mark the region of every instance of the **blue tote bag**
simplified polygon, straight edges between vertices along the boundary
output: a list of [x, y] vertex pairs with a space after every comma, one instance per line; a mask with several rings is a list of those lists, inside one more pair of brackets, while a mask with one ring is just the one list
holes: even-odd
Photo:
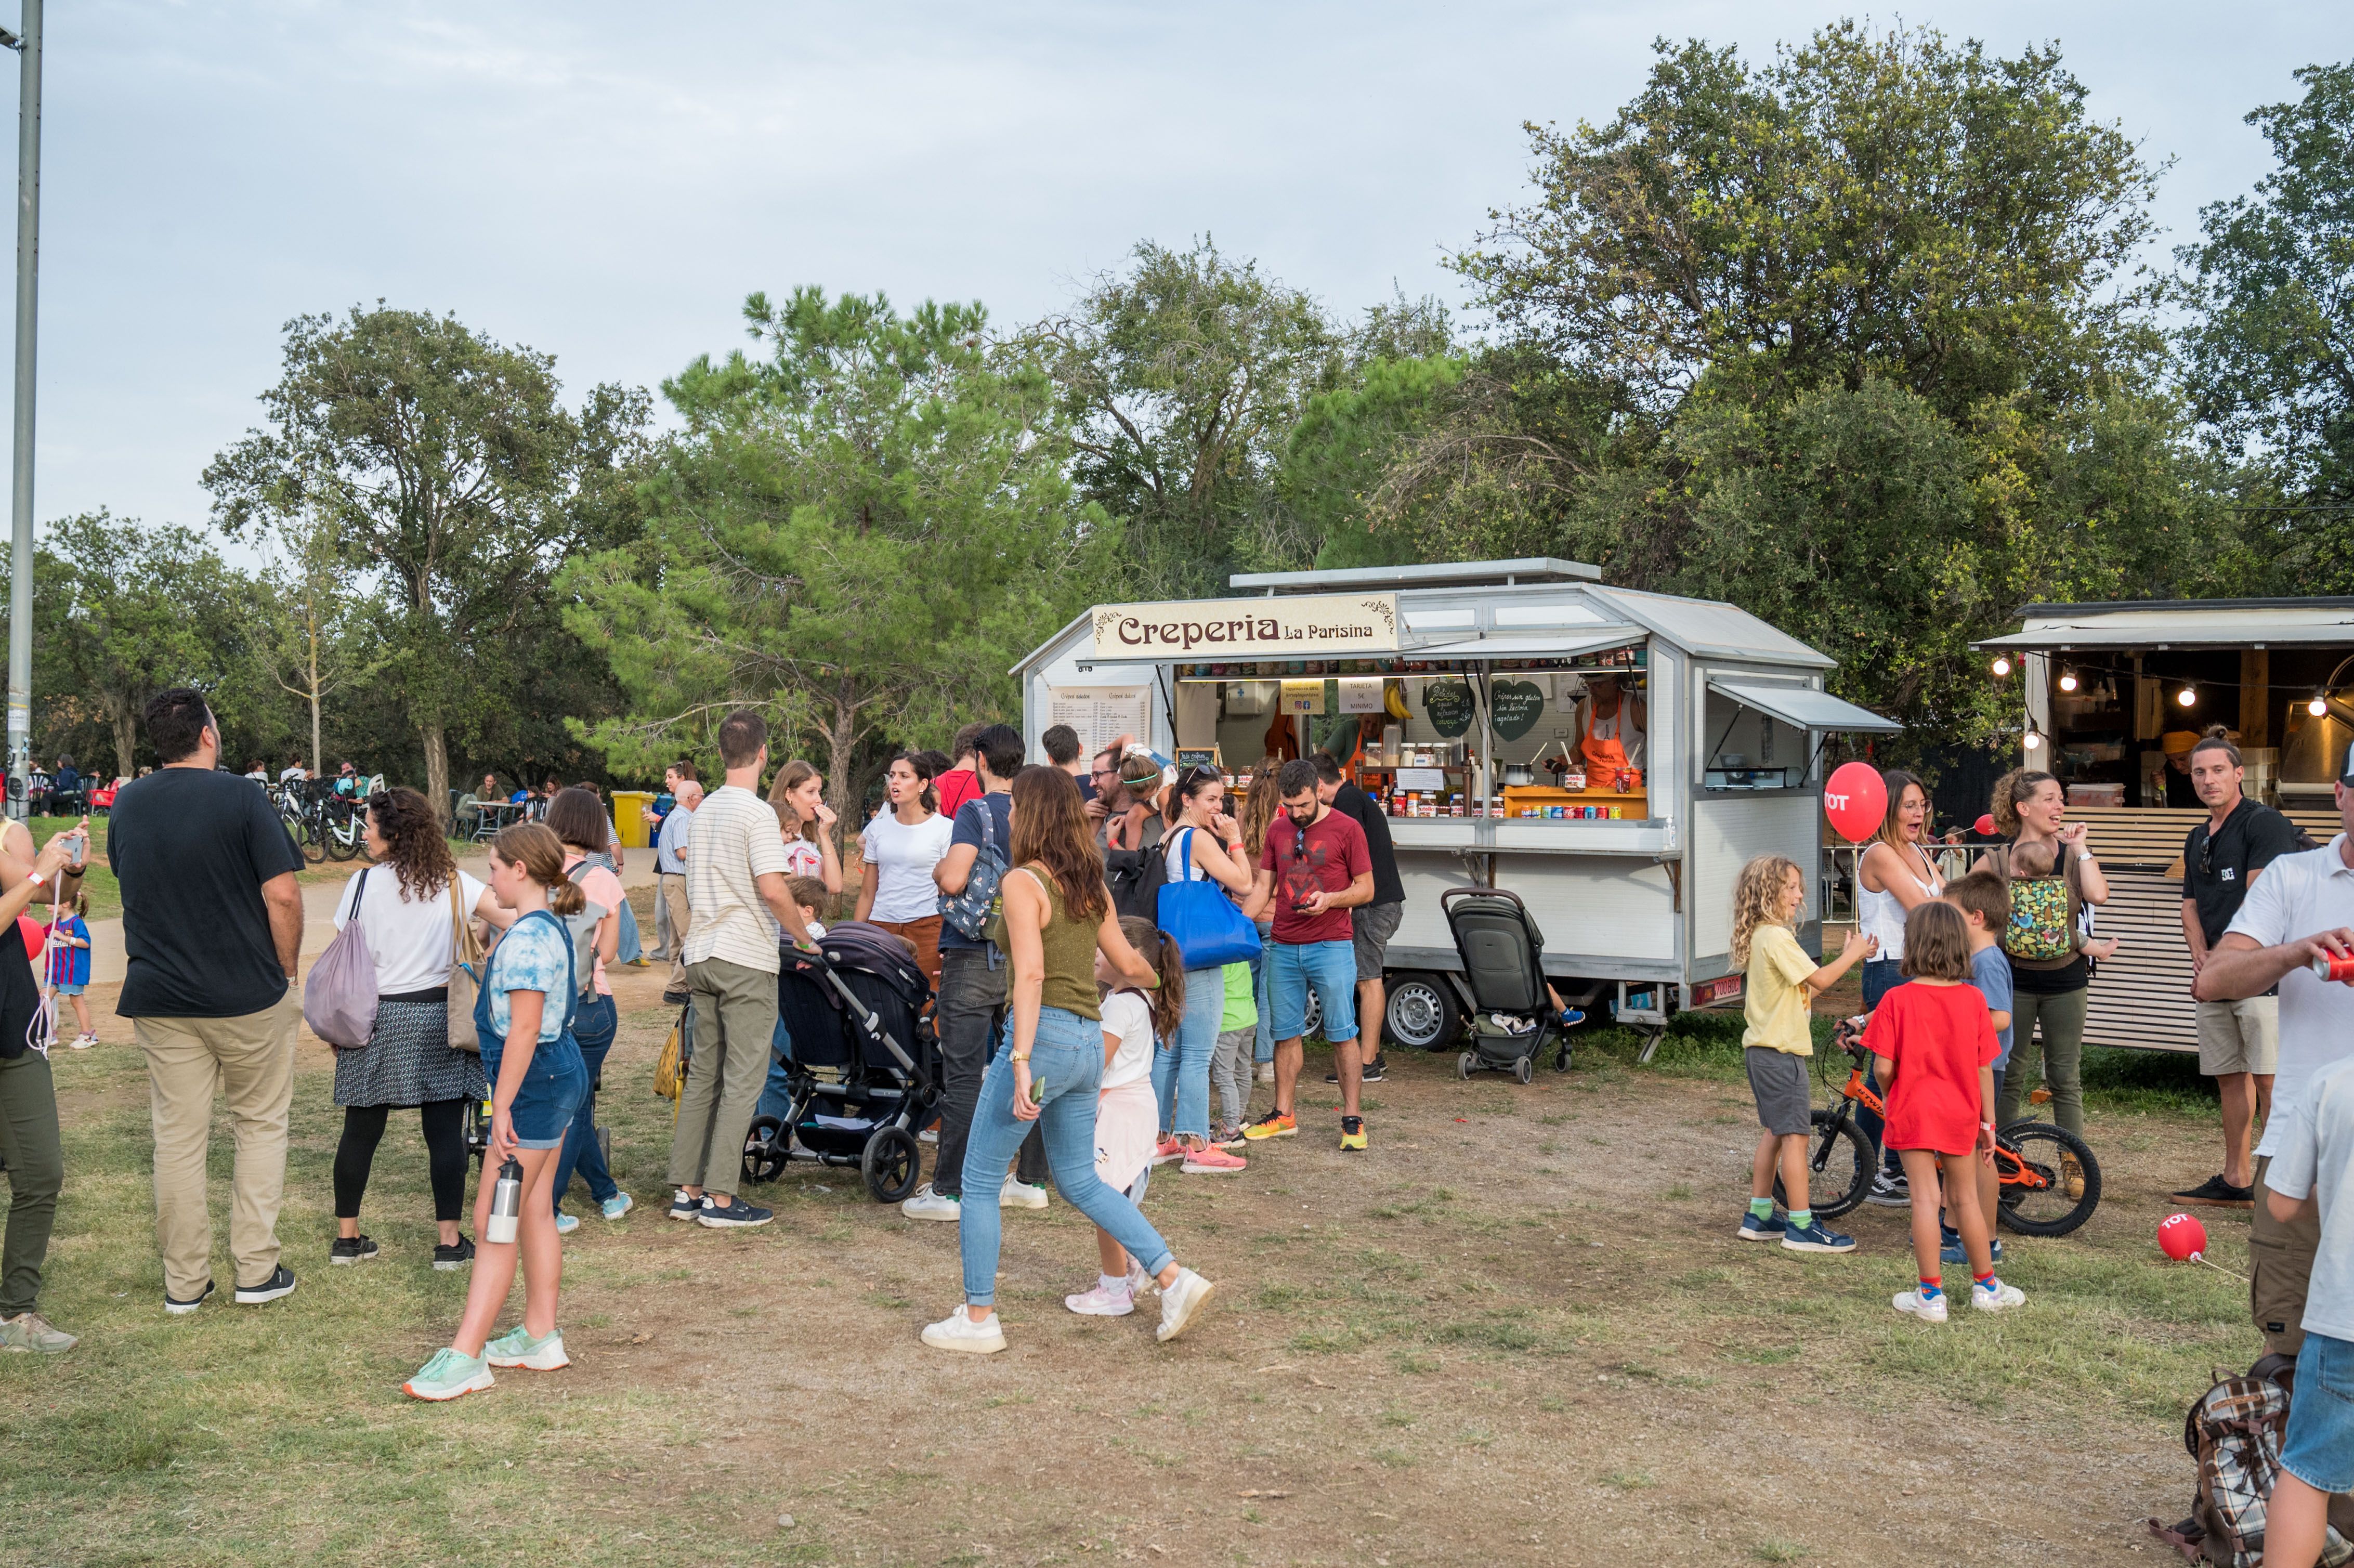
[[1193, 829], [1183, 830], [1184, 842], [1179, 864], [1182, 880], [1165, 883], [1158, 892], [1157, 926], [1177, 943], [1186, 969], [1194, 970], [1252, 961], [1259, 956], [1262, 945], [1255, 924], [1245, 916], [1219, 885], [1210, 880], [1191, 880], [1191, 850]]

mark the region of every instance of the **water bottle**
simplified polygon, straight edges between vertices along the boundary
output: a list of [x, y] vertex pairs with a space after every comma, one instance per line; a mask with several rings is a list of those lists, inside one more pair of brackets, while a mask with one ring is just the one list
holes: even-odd
[[518, 1161], [510, 1156], [501, 1168], [494, 1186], [489, 1220], [484, 1234], [485, 1241], [494, 1245], [514, 1245], [517, 1237], [523, 1173]]

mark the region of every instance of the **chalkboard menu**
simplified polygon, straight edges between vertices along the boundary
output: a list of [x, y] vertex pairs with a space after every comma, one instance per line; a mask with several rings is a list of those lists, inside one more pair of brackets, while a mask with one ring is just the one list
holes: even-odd
[[1474, 710], [1473, 696], [1468, 683], [1458, 680], [1433, 680], [1425, 683], [1423, 699], [1426, 715], [1435, 730], [1442, 736], [1452, 738], [1464, 735], [1470, 726]]
[[1542, 687], [1528, 681], [1496, 681], [1490, 688], [1492, 727], [1496, 735], [1505, 740], [1517, 740], [1528, 734], [1543, 715], [1545, 707], [1545, 694]]

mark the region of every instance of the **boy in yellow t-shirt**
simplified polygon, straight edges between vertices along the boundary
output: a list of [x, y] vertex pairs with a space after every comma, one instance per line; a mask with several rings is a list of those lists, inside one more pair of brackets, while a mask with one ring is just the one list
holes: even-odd
[[[1746, 863], [1736, 881], [1733, 958], [1745, 968], [1744, 1056], [1763, 1129], [1754, 1157], [1750, 1209], [1736, 1234], [1744, 1240], [1780, 1240], [1785, 1248], [1804, 1252], [1843, 1253], [1854, 1249], [1853, 1238], [1819, 1226], [1806, 1204], [1809, 1185], [1807, 1156], [1812, 1110], [1805, 1061], [1812, 1055], [1811, 1004], [1815, 996], [1836, 983], [1855, 963], [1877, 954], [1878, 939], [1850, 931], [1837, 959], [1819, 967], [1798, 945], [1793, 926], [1805, 903], [1805, 875], [1784, 856], [1761, 856]], [[1774, 1218], [1773, 1185], [1777, 1162], [1791, 1206], [1787, 1224]]]

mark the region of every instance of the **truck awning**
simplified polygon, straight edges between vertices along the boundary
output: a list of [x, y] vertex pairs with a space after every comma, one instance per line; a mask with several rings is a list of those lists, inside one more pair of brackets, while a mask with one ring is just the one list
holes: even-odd
[[1707, 689], [1785, 723], [1808, 730], [1890, 733], [1902, 731], [1903, 726], [1815, 688], [1711, 678]]
[[1582, 653], [1625, 646], [1643, 640], [1645, 633], [1637, 626], [1619, 624], [1549, 632], [1518, 631], [1405, 649], [1395, 657], [1407, 660], [1460, 660], [1572, 657]]

